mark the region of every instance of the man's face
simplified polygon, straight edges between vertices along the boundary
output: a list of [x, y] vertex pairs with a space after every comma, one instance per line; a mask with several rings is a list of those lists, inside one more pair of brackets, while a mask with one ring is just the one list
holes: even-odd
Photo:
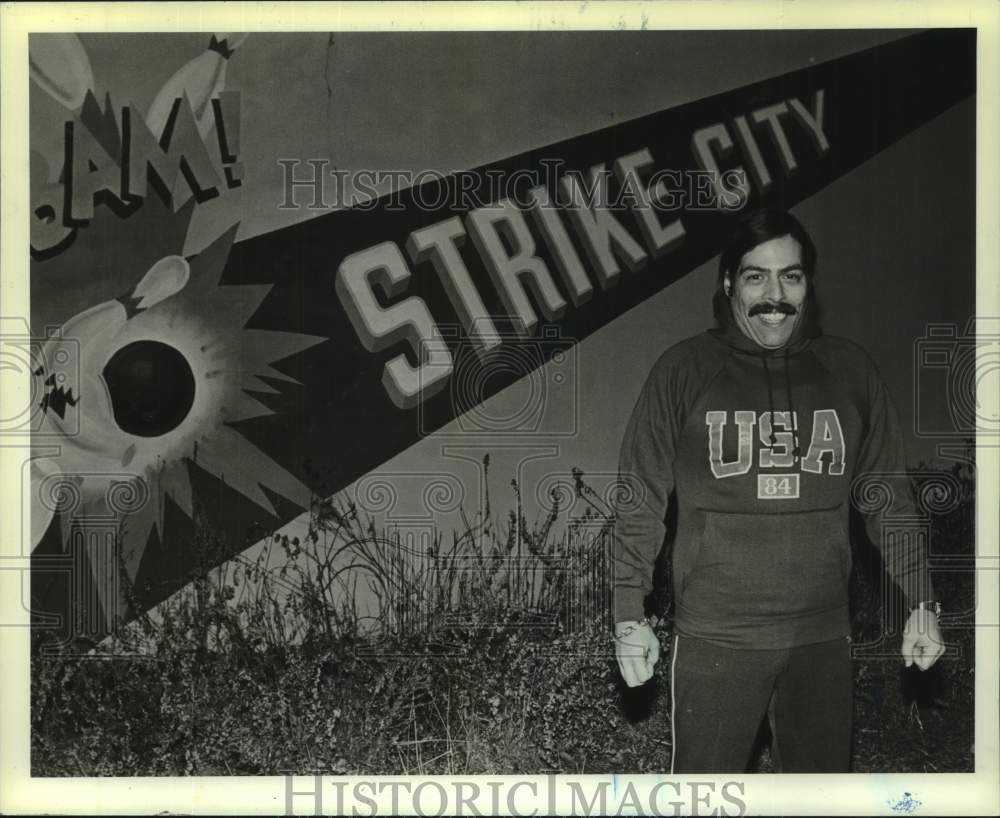
[[764, 348], [776, 349], [785, 345], [802, 319], [808, 284], [802, 264], [801, 246], [793, 237], [786, 235], [762, 243], [743, 256], [735, 273], [725, 277], [724, 286], [730, 302], [735, 321], [743, 333]]

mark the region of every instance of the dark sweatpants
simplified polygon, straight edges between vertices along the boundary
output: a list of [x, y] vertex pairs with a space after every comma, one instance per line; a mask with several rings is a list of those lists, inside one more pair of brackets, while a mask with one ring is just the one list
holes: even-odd
[[744, 773], [762, 720], [767, 714], [774, 739], [772, 750], [777, 770], [786, 773], [849, 772], [850, 763], [853, 672], [848, 638], [782, 650], [734, 650], [691, 637], [676, 635], [671, 660], [673, 745], [672, 773]]

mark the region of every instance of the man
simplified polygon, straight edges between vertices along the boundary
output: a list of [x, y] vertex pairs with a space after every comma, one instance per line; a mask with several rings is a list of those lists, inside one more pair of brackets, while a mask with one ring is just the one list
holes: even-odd
[[[845, 772], [849, 770], [852, 700], [848, 582], [851, 560], [848, 526], [852, 480], [867, 473], [901, 473], [905, 466], [902, 438], [894, 408], [877, 368], [862, 349], [848, 340], [819, 333], [815, 295], [816, 249], [803, 227], [790, 213], [762, 209], [742, 221], [721, 257], [714, 307], [718, 327], [673, 346], [655, 364], [629, 421], [619, 464], [623, 479], [634, 481], [643, 501], [620, 511], [616, 526], [615, 635], [619, 666], [627, 685], [636, 686], [650, 678], [659, 653], [658, 639], [643, 614], [654, 561], [663, 541], [669, 496], [676, 493], [677, 526], [672, 555], [675, 632], [671, 666], [673, 751], [672, 773], [744, 772], [762, 718], [769, 716], [776, 762], [782, 772]], [[901, 643], [904, 662], [927, 670], [943, 652], [923, 543], [895, 543], [882, 551], [889, 574], [902, 589], [911, 610]], [[865, 519], [873, 542], [881, 544], [878, 514]]]

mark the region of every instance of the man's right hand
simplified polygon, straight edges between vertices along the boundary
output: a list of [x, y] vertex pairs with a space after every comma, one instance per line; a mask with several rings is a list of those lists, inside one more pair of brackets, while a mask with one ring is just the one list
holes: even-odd
[[654, 668], [659, 656], [659, 641], [651, 626], [646, 622], [624, 621], [615, 624], [615, 636], [616, 658], [624, 680], [629, 687], [636, 687], [645, 683], [652, 676]]

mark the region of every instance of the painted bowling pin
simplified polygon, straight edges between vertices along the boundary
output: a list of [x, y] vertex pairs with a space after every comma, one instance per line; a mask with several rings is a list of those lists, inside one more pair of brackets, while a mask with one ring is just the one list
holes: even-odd
[[54, 99], [72, 112], [80, 110], [88, 91], [94, 90], [94, 77], [89, 59], [77, 35], [70, 33], [48, 33], [29, 35], [29, 71], [31, 79]]
[[208, 47], [200, 54], [181, 67], [166, 81], [153, 100], [146, 118], [146, 123], [152, 133], [157, 136], [161, 135], [176, 99], [181, 98], [186, 94], [190, 102], [202, 138], [206, 137], [214, 123], [211, 101], [225, 88], [227, 61], [234, 51], [247, 38], [247, 34], [216, 33], [212, 35]]

